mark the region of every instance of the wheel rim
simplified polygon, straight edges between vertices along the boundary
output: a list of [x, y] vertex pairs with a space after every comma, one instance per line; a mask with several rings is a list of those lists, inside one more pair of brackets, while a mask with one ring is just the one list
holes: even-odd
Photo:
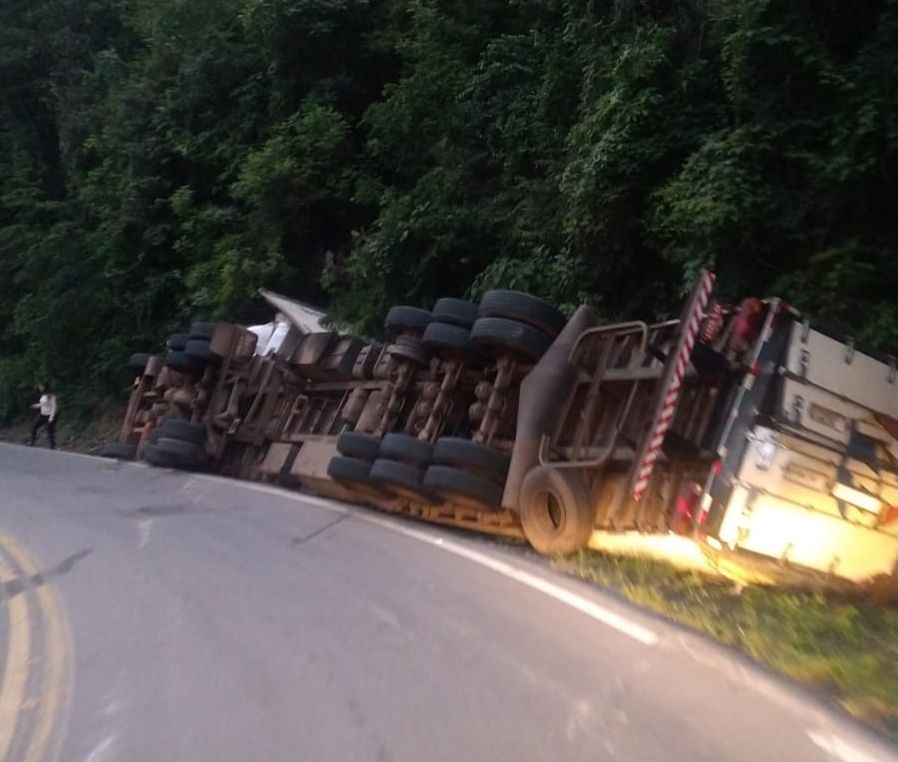
[[538, 515], [546, 530], [555, 535], [561, 534], [564, 530], [566, 523], [566, 513], [563, 502], [555, 492], [546, 490], [537, 496]]

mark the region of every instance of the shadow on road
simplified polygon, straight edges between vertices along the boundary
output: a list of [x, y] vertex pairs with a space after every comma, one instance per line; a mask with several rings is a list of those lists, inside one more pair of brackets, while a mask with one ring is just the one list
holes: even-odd
[[78, 552], [68, 557], [55, 566], [45, 571], [39, 572], [33, 575], [20, 575], [0, 585], [4, 598], [11, 599], [30, 589], [42, 586], [50, 579], [69, 573], [77, 563], [92, 553], [93, 549], [87, 549]]

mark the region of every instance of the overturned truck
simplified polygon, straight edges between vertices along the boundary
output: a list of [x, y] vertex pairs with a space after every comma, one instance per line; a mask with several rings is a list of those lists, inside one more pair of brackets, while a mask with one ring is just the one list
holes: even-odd
[[488, 291], [479, 304], [440, 298], [431, 311], [398, 305], [385, 316], [386, 344], [314, 329], [311, 333], [295, 302], [263, 291], [279, 314], [275, 342], [267, 332], [226, 323], [194, 323], [186, 333], [171, 336], [163, 353], [130, 358], [136, 375], [119, 442], [106, 446], [107, 456], [141, 458], [156, 466], [205, 470], [242, 478], [262, 479], [435, 522], [524, 539], [542, 554], [571, 553], [590, 545], [625, 552], [649, 552], [749, 581], [856, 589], [874, 586], [893, 591], [898, 553], [898, 396], [895, 360], [874, 358], [819, 332], [781, 299], [748, 299], [733, 307], [713, 298], [713, 275], [704, 273], [677, 321], [601, 324], [592, 308], [581, 306], [568, 317], [535, 296], [513, 291]]

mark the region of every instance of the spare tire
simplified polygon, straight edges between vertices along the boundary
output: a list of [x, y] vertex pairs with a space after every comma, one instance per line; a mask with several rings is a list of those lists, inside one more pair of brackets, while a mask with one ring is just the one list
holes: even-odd
[[207, 435], [207, 430], [205, 424], [193, 423], [182, 419], [172, 418], [163, 418], [156, 429], [164, 437], [177, 439], [199, 445], [205, 442]]
[[452, 298], [442, 298], [437, 300], [432, 311], [432, 320], [469, 329], [479, 317], [479, 307], [474, 303], [460, 299]]
[[477, 509], [500, 510], [504, 488], [493, 480], [461, 469], [438, 465], [432, 465], [427, 469], [423, 481], [424, 489], [450, 502]]
[[210, 340], [215, 332], [216, 322], [195, 321], [191, 325], [189, 333], [189, 339], [202, 340]]
[[462, 357], [471, 353], [472, 349], [469, 338], [471, 332], [466, 328], [441, 322], [431, 322], [425, 330], [422, 339], [423, 343], [434, 355], [444, 358]]
[[509, 319], [493, 317], [486, 317], [478, 319], [471, 331], [470, 340], [472, 345], [478, 350], [489, 356], [496, 357], [506, 354], [511, 354], [524, 361], [535, 362], [542, 356], [552, 343], [552, 339], [543, 331], [521, 322]]
[[499, 485], [504, 485], [510, 463], [510, 456], [486, 445], [466, 439], [455, 437], [441, 437], [434, 445], [432, 459], [435, 464], [451, 466], [482, 475], [496, 481]]
[[337, 451], [343, 455], [369, 462], [373, 461], [379, 457], [381, 438], [371, 434], [348, 431], [344, 431], [339, 437], [336, 446]]
[[386, 329], [390, 334], [394, 335], [404, 332], [422, 333], [432, 318], [431, 313], [421, 308], [410, 306], [394, 306], [388, 311], [384, 324]]
[[528, 472], [521, 485], [519, 501], [519, 513], [526, 538], [538, 553], [546, 555], [558, 553], [571, 554], [587, 546], [595, 525], [595, 509], [590, 499], [590, 494], [581, 474], [573, 469], [562, 469], [539, 466]]
[[169, 337], [166, 343], [166, 347], [171, 350], [178, 351], [183, 351], [189, 339], [188, 334], [182, 333], [177, 333], [169, 336]]
[[424, 467], [430, 463], [433, 445], [409, 434], [399, 433], [388, 433], [380, 443], [379, 454], [380, 458], [393, 460], [419, 467]]
[[485, 293], [480, 302], [479, 313], [481, 317], [503, 318], [520, 322], [535, 327], [554, 338], [562, 329], [567, 321], [563, 313], [545, 301], [528, 293], [510, 290], [493, 290]]
[[135, 448], [133, 445], [116, 442], [108, 442], [103, 445], [100, 451], [100, 457], [112, 458], [122, 460], [133, 460], [135, 456]]

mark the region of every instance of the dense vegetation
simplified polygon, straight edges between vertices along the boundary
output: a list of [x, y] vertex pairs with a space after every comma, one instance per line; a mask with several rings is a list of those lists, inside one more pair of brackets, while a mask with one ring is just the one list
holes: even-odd
[[22, 406], [25, 389], [42, 376], [52, 378], [73, 398], [88, 399], [122, 383], [120, 366], [131, 349], [151, 345], [191, 315], [250, 317], [259, 285], [329, 305], [334, 317], [370, 330], [392, 302], [430, 303], [436, 295], [475, 293], [493, 284], [529, 289], [565, 305], [588, 300], [609, 317], [669, 314], [701, 266], [714, 267], [728, 297], [777, 291], [814, 315], [881, 348], [898, 344], [898, 202], [898, 0], [886, 0], [302, 0], [1, 0], [0, 5], [0, 421]]

